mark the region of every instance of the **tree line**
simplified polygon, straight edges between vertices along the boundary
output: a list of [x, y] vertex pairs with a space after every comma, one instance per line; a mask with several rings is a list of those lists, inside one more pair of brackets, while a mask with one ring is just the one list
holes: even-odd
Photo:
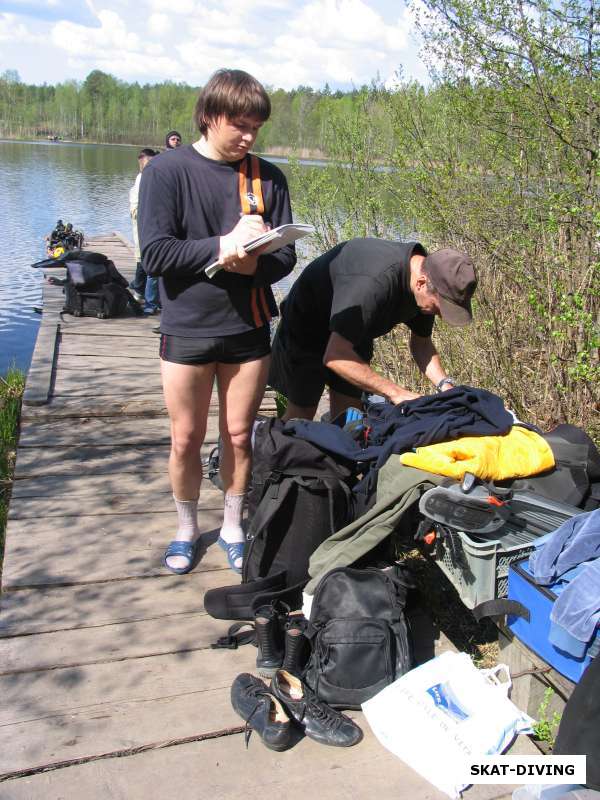
[[[0, 136], [10, 138], [59, 137], [66, 140], [137, 144], [141, 146], [161, 145], [168, 130], [177, 129], [188, 143], [198, 136], [197, 129], [193, 121], [193, 111], [200, 88], [168, 81], [155, 85], [124, 82], [99, 70], [92, 71], [83, 82], [68, 81], [54, 85], [29, 85], [22, 82], [15, 70], [9, 70], [0, 75]], [[345, 93], [332, 91], [326, 86], [321, 91], [301, 86], [294, 90], [269, 89], [273, 115], [261, 131], [257, 148], [274, 151], [295, 149], [317, 151], [322, 150], [325, 120], [332, 104], [343, 115], [363, 89]]]

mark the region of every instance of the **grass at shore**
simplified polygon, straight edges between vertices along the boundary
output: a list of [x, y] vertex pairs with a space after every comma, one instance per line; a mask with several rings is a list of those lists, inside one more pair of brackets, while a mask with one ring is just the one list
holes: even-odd
[[16, 454], [16, 446], [21, 403], [25, 380], [24, 374], [16, 369], [10, 369], [5, 377], [0, 377], [0, 576], [2, 571], [6, 523]]

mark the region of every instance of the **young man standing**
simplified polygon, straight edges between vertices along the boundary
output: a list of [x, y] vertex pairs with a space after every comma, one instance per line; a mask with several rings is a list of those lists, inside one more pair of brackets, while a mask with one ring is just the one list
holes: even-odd
[[[279, 168], [249, 154], [261, 126], [270, 114], [270, 101], [262, 85], [247, 73], [237, 70], [220, 70], [209, 80], [198, 98], [195, 114], [201, 138], [195, 143], [158, 156], [144, 173], [141, 185], [139, 220], [144, 267], [150, 275], [161, 276], [161, 369], [172, 438], [169, 470], [179, 521], [177, 533], [165, 553], [165, 566], [177, 573], [188, 572], [193, 565], [198, 534], [197, 507], [202, 475], [200, 451], [205, 435], [212, 388], [216, 379], [219, 398], [219, 426], [222, 443], [221, 475], [225, 491], [224, 519], [218, 540], [235, 572], [241, 571], [244, 536], [241, 523], [243, 503], [251, 468], [251, 431], [265, 388], [270, 352], [269, 320], [278, 313], [270, 285], [289, 274], [297, 259], [292, 245], [270, 254], [246, 253], [242, 245], [272, 227], [292, 222], [287, 183]], [[210, 280], [203, 270], [216, 260], [223, 268]]]

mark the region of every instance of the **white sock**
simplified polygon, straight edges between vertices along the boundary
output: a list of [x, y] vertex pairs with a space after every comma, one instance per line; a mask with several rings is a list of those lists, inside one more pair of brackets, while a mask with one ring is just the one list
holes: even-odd
[[[180, 500], [173, 496], [178, 516], [178, 528], [174, 539], [180, 541], [194, 541], [197, 537], [199, 533], [197, 518], [197, 514], [198, 500]], [[184, 568], [189, 564], [188, 559], [182, 556], [169, 556], [166, 561], [170, 567], [178, 569]]]
[[228, 544], [241, 542], [245, 542], [245, 534], [242, 527], [242, 517], [245, 494], [236, 494], [226, 493], [224, 503], [224, 518], [220, 533], [221, 538]]

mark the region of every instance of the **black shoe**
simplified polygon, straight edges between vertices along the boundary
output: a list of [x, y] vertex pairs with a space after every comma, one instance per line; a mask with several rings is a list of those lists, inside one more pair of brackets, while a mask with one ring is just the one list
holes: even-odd
[[334, 710], [325, 703], [319, 700], [312, 690], [298, 678], [286, 671], [278, 670], [271, 680], [271, 688], [274, 694], [281, 701], [288, 712], [304, 729], [305, 734], [309, 737], [320, 743], [333, 746], [346, 747], [354, 745], [362, 739], [362, 731], [350, 718]]
[[304, 634], [306, 627], [306, 621], [304, 617], [300, 615], [290, 615], [285, 626], [285, 653], [281, 669], [297, 676], [301, 675], [306, 658], [305, 657], [308, 641]]
[[258, 650], [256, 665], [259, 674], [265, 677], [271, 677], [282, 665], [284, 657], [284, 646], [283, 627], [289, 611], [288, 607], [281, 603], [276, 602], [260, 607], [255, 611], [255, 627]]
[[248, 673], [242, 673], [235, 678], [231, 688], [231, 702], [234, 709], [246, 722], [246, 745], [252, 728], [260, 736], [266, 746], [272, 750], [281, 751], [287, 748], [290, 740], [291, 722], [280, 701], [275, 697], [263, 681]]

